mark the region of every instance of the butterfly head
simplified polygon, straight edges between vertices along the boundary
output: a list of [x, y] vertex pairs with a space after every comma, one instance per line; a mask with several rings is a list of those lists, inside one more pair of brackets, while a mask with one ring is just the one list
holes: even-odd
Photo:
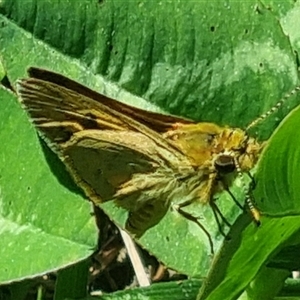
[[213, 160], [215, 169], [220, 173], [224, 174], [231, 173], [237, 169], [237, 164], [239, 165], [242, 171], [247, 171], [253, 168], [258, 159], [260, 153], [262, 149], [263, 145], [257, 141], [253, 138], [248, 136], [246, 132], [240, 129], [224, 128], [224, 129], [217, 138], [214, 148], [215, 155]]

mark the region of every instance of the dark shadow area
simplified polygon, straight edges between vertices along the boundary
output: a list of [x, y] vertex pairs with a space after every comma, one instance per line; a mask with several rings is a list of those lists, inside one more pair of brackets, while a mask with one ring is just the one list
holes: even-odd
[[8, 77], [6, 76], [8, 75], [5, 75], [0, 82], [1, 84], [1, 85], [15, 93], [16, 92], [12, 85], [11, 84]]
[[66, 169], [64, 164], [63, 163], [53, 151], [48, 147], [46, 143], [43, 139], [39, 137], [39, 139], [41, 146], [43, 152], [47, 162], [52, 172], [56, 177], [60, 183], [72, 192], [80, 195], [86, 199], [87, 199], [85, 195], [81, 189], [76, 185], [71, 176]]
[[275, 268], [284, 269], [292, 271], [296, 271], [300, 270], [300, 262], [299, 258], [300, 248], [300, 244], [296, 244], [298, 245], [294, 245], [288, 246], [284, 248], [274, 257], [273, 256], [271, 260], [267, 265], [267, 267]]

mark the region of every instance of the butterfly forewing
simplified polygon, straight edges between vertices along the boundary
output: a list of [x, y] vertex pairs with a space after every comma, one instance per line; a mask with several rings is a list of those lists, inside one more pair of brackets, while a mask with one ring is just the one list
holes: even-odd
[[[100, 103], [102, 95], [97, 94], [97, 100], [78, 92], [86, 90], [77, 83], [75, 90], [71, 87], [72, 82], [67, 79], [63, 79], [64, 86], [38, 78], [31, 78], [18, 81], [18, 91], [22, 103], [36, 127], [52, 149], [59, 155], [76, 182], [95, 203], [101, 203], [112, 199], [130, 212], [126, 227], [132, 232], [139, 235], [159, 221], [167, 211], [170, 205], [171, 195], [181, 183], [181, 178], [188, 177], [195, 172], [189, 160], [171, 140], [169, 141], [157, 132], [153, 131], [147, 124], [152, 117], [160, 116], [160, 114], [147, 114], [144, 124], [140, 124], [129, 115], [124, 115], [124, 106], [128, 112], [131, 107], [121, 104], [111, 105], [112, 100], [103, 96], [104, 103]], [[170, 126], [172, 117], [164, 118], [154, 124], [162, 131]], [[181, 119], [175, 117], [173, 124]], [[51, 78], [51, 72], [47, 73], [47, 78]], [[114, 108], [122, 109], [123, 113], [119, 112]], [[88, 90], [90, 95], [96, 92]], [[183, 191], [183, 195], [187, 192]]]
[[141, 124], [143, 124], [157, 132], [164, 132], [168, 131], [172, 127], [174, 123], [187, 124], [194, 124], [195, 122], [191, 120], [185, 118], [157, 113], [137, 108], [112, 99], [107, 97], [92, 90], [87, 87], [60, 74], [37, 68], [32, 67], [28, 69], [28, 73], [31, 78], [38, 79], [57, 86], [66, 88], [67, 89], [89, 98], [94, 101], [98, 102], [114, 111], [117, 111], [124, 115], [131, 116], [132, 119], [137, 120]]

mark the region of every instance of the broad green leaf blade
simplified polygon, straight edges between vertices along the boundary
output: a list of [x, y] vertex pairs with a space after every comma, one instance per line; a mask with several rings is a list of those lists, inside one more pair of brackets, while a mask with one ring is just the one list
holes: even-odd
[[[99, 75], [95, 75], [87, 68], [83, 65], [78, 64], [78, 61], [74, 60], [67, 56], [55, 50], [45, 43], [41, 43], [38, 39], [34, 39], [32, 35], [26, 32], [4, 17], [0, 15], [0, 22], [2, 26], [0, 29], [0, 55], [9, 77], [13, 84], [17, 79], [27, 77], [26, 70], [31, 66], [37, 66], [58, 72], [70, 77], [98, 91], [111, 97], [127, 103], [134, 106], [139, 106], [144, 109], [155, 111], [159, 111], [157, 107], [141, 98], [131, 94], [122, 89], [117, 85], [105, 80]], [[31, 55], [20, 55], [20, 47], [26, 53], [31, 53]], [[14, 39], [10, 39], [13, 35]]]
[[0, 280], [1, 284], [8, 282], [36, 276], [59, 269], [82, 260], [93, 253], [96, 246], [97, 232], [94, 220], [91, 216], [91, 207], [89, 203], [83, 200], [81, 196], [69, 192], [52, 173], [46, 161], [36, 135], [25, 114], [21, 109], [15, 96], [0, 88], [0, 127], [1, 133], [0, 154], [0, 197], [1, 203], [0, 220], [1, 224], [0, 255]]

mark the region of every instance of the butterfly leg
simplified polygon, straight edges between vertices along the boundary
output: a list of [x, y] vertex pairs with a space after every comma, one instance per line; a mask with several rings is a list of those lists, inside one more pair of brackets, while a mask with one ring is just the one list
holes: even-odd
[[231, 225], [227, 220], [220, 210], [216, 203], [215, 204], [215, 199], [212, 199], [212, 200], [210, 203], [211, 208], [218, 227], [218, 231], [226, 238], [227, 235], [226, 234], [223, 229], [223, 227], [221, 223], [222, 222], [228, 226], [229, 227], [231, 227]]
[[[247, 172], [246, 174], [247, 174], [251, 181], [248, 189], [245, 184], [245, 193], [246, 198], [245, 203], [246, 201], [246, 207], [248, 207], [252, 216], [254, 220], [258, 227], [260, 224], [260, 213], [253, 204], [252, 190], [255, 188], [256, 184], [255, 180], [251, 173]], [[237, 206], [243, 211], [245, 211], [245, 206], [243, 207], [237, 200], [233, 194], [230, 190], [227, 184], [223, 181], [219, 181], [219, 182], [222, 186], [222, 187], [231, 197]]]
[[[189, 200], [182, 203], [181, 203], [177, 206], [175, 208], [181, 215], [187, 219], [196, 223], [204, 232], [207, 235], [213, 255], [213, 244], [211, 236], [207, 229], [200, 223], [199, 218], [200, 217], [196, 217], [189, 213], [185, 212], [182, 208], [187, 206], [193, 203], [195, 201], [193, 200]], [[228, 227], [231, 227], [231, 225], [226, 219], [216, 204], [214, 199], [212, 199], [209, 203], [211, 207], [218, 227], [218, 231], [225, 237], [226, 237], [226, 235], [222, 227], [221, 222], [225, 223]], [[221, 221], [220, 220], [221, 217]]]
[[[183, 208], [188, 206], [195, 202], [195, 198], [194, 198], [183, 202], [175, 206], [175, 208], [178, 212], [180, 214], [187, 219], [197, 224], [207, 236], [211, 250], [211, 253], [213, 256], [214, 252], [214, 248], [212, 238], [209, 232], [199, 220], [199, 217], [196, 217], [189, 213], [183, 210]], [[198, 196], [203, 204], [204, 204], [208, 203], [213, 189], [213, 185], [215, 181], [215, 173], [211, 172], [207, 181], [207, 182], [200, 191]]]
[[211, 235], [210, 234], [206, 228], [201, 223], [199, 220], [199, 218], [192, 215], [192, 214], [186, 212], [181, 208], [192, 203], [194, 201], [190, 201], [190, 203], [188, 204], [189, 201], [185, 201], [187, 202], [182, 203], [183, 205], [180, 204], [175, 208], [179, 214], [180, 214], [185, 218], [197, 224], [205, 234], [207, 237], [209, 242], [211, 254], [212, 256], [214, 253], [214, 247]]
[[[213, 197], [214, 193], [214, 188], [220, 183], [224, 185], [223, 181], [222, 181], [218, 178], [218, 174], [214, 172], [211, 172], [209, 176], [209, 180], [207, 186], [207, 191], [208, 191], [206, 195], [208, 200], [205, 202], [209, 204], [211, 208], [218, 227], [218, 231], [226, 238], [226, 235], [223, 229], [223, 225], [221, 224], [222, 222], [229, 227], [231, 227], [231, 225], [227, 220], [219, 208], [216, 203], [216, 201]], [[232, 193], [229, 191], [233, 198], [235, 199]]]
[[205, 204], [205, 202], [209, 204], [211, 208], [218, 227], [219, 232], [225, 237], [226, 237], [226, 235], [222, 227], [223, 227], [221, 223], [221, 222], [225, 223], [228, 227], [231, 227], [231, 225], [226, 219], [217, 205], [215, 200], [213, 197], [215, 190], [216, 187], [220, 181], [218, 179], [218, 175], [213, 169], [209, 175], [209, 176], [204, 193], [202, 193], [201, 202]]
[[223, 189], [224, 190], [229, 194], [231, 198], [239, 208], [243, 211], [244, 211], [244, 207], [240, 204], [234, 195], [230, 190], [228, 185], [223, 181], [219, 181], [219, 185], [220, 183]]

